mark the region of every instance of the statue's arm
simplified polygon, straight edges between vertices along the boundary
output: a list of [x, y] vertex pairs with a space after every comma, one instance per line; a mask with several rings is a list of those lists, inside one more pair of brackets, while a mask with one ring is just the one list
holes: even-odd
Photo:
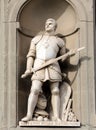
[[[61, 56], [65, 54], [66, 52], [66, 46], [64, 40], [60, 38], [58, 38], [58, 45], [60, 49], [60, 54]], [[67, 56], [65, 57], [61, 60], [62, 62], [69, 56]]]
[[27, 55], [27, 61], [26, 70], [27, 70], [31, 71], [34, 61], [34, 60], [36, 53], [36, 46], [33, 41], [33, 39], [31, 42], [29, 51]]
[[36, 46], [41, 39], [42, 39], [42, 35], [38, 35], [34, 37], [31, 41], [31, 42], [28, 54], [27, 55], [27, 60], [26, 69], [25, 73], [20, 77], [24, 78], [31, 74], [32, 72], [32, 67], [34, 63], [34, 60], [36, 56]]
[[36, 53], [36, 47], [32, 39], [30, 46], [29, 51], [27, 55], [27, 61], [26, 65], [26, 69], [25, 73], [20, 77], [24, 78], [31, 74], [32, 72], [32, 68], [34, 61], [34, 60]]

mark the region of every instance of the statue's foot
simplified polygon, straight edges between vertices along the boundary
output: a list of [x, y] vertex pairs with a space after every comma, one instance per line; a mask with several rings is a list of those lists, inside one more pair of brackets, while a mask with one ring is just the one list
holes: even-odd
[[52, 117], [52, 121], [59, 121], [60, 123], [61, 119], [57, 117], [56, 117]]
[[23, 118], [20, 120], [26, 122], [32, 120], [32, 116], [27, 116]]

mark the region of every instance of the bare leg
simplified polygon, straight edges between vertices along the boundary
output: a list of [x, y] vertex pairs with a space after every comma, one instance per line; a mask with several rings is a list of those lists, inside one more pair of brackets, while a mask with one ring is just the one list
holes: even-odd
[[32, 80], [32, 85], [30, 93], [28, 100], [28, 104], [27, 113], [26, 117], [22, 118], [22, 121], [27, 121], [32, 120], [33, 113], [36, 105], [37, 103], [39, 93], [43, 84], [42, 82], [38, 80], [34, 80], [33, 82]]
[[60, 121], [59, 117], [60, 103], [59, 90], [59, 82], [54, 82], [50, 84], [52, 96], [51, 100], [53, 111], [54, 116], [54, 120]]

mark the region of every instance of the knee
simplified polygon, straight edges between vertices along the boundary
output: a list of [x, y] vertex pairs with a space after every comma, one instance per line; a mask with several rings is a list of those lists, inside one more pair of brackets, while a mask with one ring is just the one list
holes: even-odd
[[36, 95], [38, 95], [40, 91], [36, 89], [31, 89], [30, 93]]
[[42, 83], [38, 81], [33, 81], [32, 84], [30, 92], [31, 94], [38, 95], [40, 93], [42, 85]]
[[59, 88], [55, 88], [51, 91], [52, 95], [59, 95]]
[[40, 90], [39, 89], [31, 88], [30, 94], [39, 95]]

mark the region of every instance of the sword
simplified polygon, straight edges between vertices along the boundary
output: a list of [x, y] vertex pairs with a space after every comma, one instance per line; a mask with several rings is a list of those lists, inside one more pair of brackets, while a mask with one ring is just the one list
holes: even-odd
[[[65, 54], [56, 58], [51, 59], [47, 61], [45, 62], [47, 63], [41, 64], [43, 65], [37, 68], [32, 68], [31, 73], [33, 73], [37, 72], [37, 71], [42, 69], [58, 61], [62, 59], [64, 60], [70, 56], [72, 56], [76, 54], [78, 52], [84, 49], [85, 49], [85, 47], [81, 47], [81, 48], [71, 50]], [[30, 74], [26, 74], [26, 73], [22, 75], [21, 78], [24, 78], [28, 76]]]

